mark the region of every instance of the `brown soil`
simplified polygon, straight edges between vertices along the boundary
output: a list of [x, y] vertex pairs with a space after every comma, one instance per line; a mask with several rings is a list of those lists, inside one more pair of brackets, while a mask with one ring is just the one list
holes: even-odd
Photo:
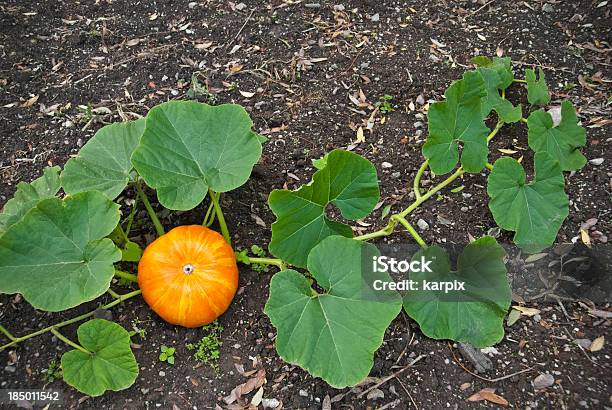
[[[220, 1], [148, 1], [98, 0], [68, 2], [16, 0], [0, 2], [0, 174], [0, 205], [13, 195], [16, 182], [34, 179], [46, 164], [62, 164], [105, 123], [145, 114], [150, 107], [172, 98], [187, 98], [195, 77], [204, 89], [196, 98], [212, 103], [237, 102], [248, 108], [258, 130], [270, 138], [250, 182], [223, 198], [229, 226], [238, 247], [268, 244], [273, 216], [266, 205], [267, 193], [285, 185], [292, 189], [309, 180], [314, 170], [309, 161], [334, 148], [350, 147], [374, 162], [379, 172], [383, 201], [397, 211], [408, 204], [410, 182], [423, 159], [420, 150], [426, 135], [426, 116], [420, 101], [438, 100], [452, 80], [460, 77], [473, 54], [495, 55], [496, 49], [513, 58], [518, 78], [530, 62], [544, 67], [555, 103], [567, 98], [577, 106], [589, 139], [584, 151], [588, 159], [604, 158], [603, 165], [589, 165], [567, 178], [566, 188], [571, 200], [570, 215], [558, 236], [559, 243], [578, 236], [580, 224], [591, 218], [599, 218], [591, 231], [595, 242], [610, 232], [611, 134], [601, 120], [610, 117], [610, 5], [597, 1], [547, 2], [485, 1], [351, 1], [341, 7], [322, 2], [245, 1], [243, 5]], [[164, 323], [138, 298], [112, 310], [114, 319], [129, 329], [135, 317], [142, 321], [148, 337], [134, 339], [141, 374], [132, 388], [89, 399], [57, 380], [48, 386], [66, 391], [66, 408], [204, 408], [227, 407], [220, 399], [245, 380], [234, 364], [265, 369], [264, 398], [278, 398], [286, 409], [321, 408], [327, 396], [341, 398], [331, 408], [457, 408], [490, 408], [487, 401], [469, 402], [465, 399], [487, 386], [519, 408], [612, 408], [609, 341], [597, 352], [583, 351], [571, 342], [574, 338], [593, 339], [602, 335], [611, 341], [610, 322], [588, 316], [585, 305], [564, 301], [567, 317], [558, 303], [532, 302], [542, 310], [540, 321], [524, 318], [510, 328], [492, 358], [494, 369], [483, 376], [493, 379], [531, 367], [531, 371], [493, 383], [474, 377], [456, 364], [454, 354], [470, 370], [474, 366], [462, 358], [456, 346], [426, 338], [405, 315], [398, 317], [387, 331], [370, 377], [387, 377], [423, 353], [427, 357], [380, 387], [385, 397], [374, 399], [356, 397], [361, 388], [336, 390], [297, 367], [283, 363], [274, 350], [275, 331], [263, 311], [271, 275], [241, 268], [240, 293], [220, 322], [224, 326], [219, 371], [197, 364], [184, 344], [200, 339], [202, 331], [182, 329]], [[487, 208], [486, 173], [467, 176], [451, 186], [466, 185], [460, 193], [445, 192], [411, 216], [430, 224], [423, 236], [427, 242], [464, 242], [487, 233], [495, 224]], [[46, 385], [43, 371], [66, 347], [48, 334], [0, 353], [0, 388], [40, 388]], [[92, 309], [92, 303], [61, 315], [38, 312], [15, 296], [0, 296], [0, 322], [19, 335]], [[367, 142], [355, 145], [356, 128], [369, 118], [371, 109], [353, 104], [347, 94], [358, 96], [360, 88], [371, 105], [388, 93], [396, 109], [364, 135]], [[530, 162], [524, 126], [506, 126], [493, 141], [491, 163], [500, 154], [498, 148], [515, 149]], [[202, 220], [202, 208], [192, 212], [165, 216], [166, 227]], [[144, 245], [153, 238], [143, 210], [133, 236]], [[537, 392], [531, 383], [536, 376], [549, 371], [557, 382], [551, 387]], [[175, 366], [157, 361], [161, 344], [177, 347]], [[363, 222], [373, 224], [363, 232], [382, 226], [381, 207]], [[508, 97], [525, 99], [523, 87], [515, 84]], [[402, 232], [384, 240], [406, 241]], [[500, 241], [510, 242], [511, 233], [501, 232]], [[266, 229], [256, 223], [255, 215], [265, 221]], [[72, 336], [76, 327], [68, 327], [64, 333]], [[239, 91], [256, 94], [248, 99]]]

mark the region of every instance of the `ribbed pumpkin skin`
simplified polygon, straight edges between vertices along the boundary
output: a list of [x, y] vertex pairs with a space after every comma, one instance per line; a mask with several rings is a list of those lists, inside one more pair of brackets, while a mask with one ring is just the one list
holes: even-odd
[[[139, 263], [138, 270], [138, 283], [147, 304], [162, 318], [169, 323], [191, 328], [201, 326], [212, 322], [227, 310], [236, 292], [238, 284], [238, 269], [234, 253], [231, 247], [219, 233], [199, 225], [178, 226], [157, 239], [146, 248]], [[189, 274], [184, 272], [185, 265], [191, 265], [194, 270]]]

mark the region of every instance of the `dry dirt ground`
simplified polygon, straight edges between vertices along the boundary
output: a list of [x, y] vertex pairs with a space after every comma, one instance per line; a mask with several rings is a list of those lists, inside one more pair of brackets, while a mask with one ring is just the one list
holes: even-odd
[[[364, 232], [386, 224], [380, 215], [386, 204], [398, 210], [410, 200], [408, 185], [422, 161], [420, 150], [426, 135], [427, 102], [439, 99], [452, 80], [460, 77], [474, 54], [511, 56], [519, 79], [532, 64], [545, 70], [555, 104], [566, 98], [575, 104], [589, 139], [583, 153], [592, 161], [583, 170], [567, 176], [566, 187], [571, 199], [570, 215], [559, 234], [558, 242], [570, 242], [587, 220], [592, 241], [601, 245], [610, 235], [611, 210], [610, 53], [611, 4], [606, 1], [535, 0], [519, 1], [248, 1], [133, 1], [111, 0], [52, 1], [0, 0], [0, 206], [13, 195], [16, 182], [33, 180], [47, 164], [63, 165], [103, 124], [145, 114], [150, 107], [167, 100], [192, 98], [211, 103], [233, 102], [243, 104], [252, 115], [257, 131], [270, 137], [250, 182], [223, 198], [228, 221], [238, 247], [268, 244], [273, 217], [265, 201], [273, 188], [298, 187], [313, 175], [311, 161], [333, 148], [350, 148], [370, 159], [379, 170], [383, 204], [359, 229]], [[274, 350], [275, 331], [263, 311], [273, 270], [267, 273], [241, 268], [240, 291], [229, 311], [220, 320], [223, 330], [218, 370], [197, 363], [184, 344], [201, 339], [204, 331], [180, 329], [164, 323], [140, 300], [131, 300], [112, 311], [113, 318], [130, 329], [137, 317], [147, 336], [133, 338], [141, 375], [130, 389], [89, 399], [59, 381], [47, 384], [46, 368], [66, 347], [48, 334], [0, 353], [0, 388], [58, 388], [66, 390], [66, 408], [228, 408], [223, 398], [236, 386], [258, 375], [266, 405], [291, 409], [368, 408], [488, 408], [496, 404], [466, 399], [487, 387], [517, 408], [593, 409], [612, 408], [610, 330], [608, 297], [594, 306], [585, 301], [526, 300], [541, 312], [509, 326], [504, 340], [488, 353], [493, 369], [474, 377], [474, 363], [455, 345], [426, 338], [405, 315], [398, 317], [388, 330], [370, 376], [364, 385], [337, 391], [297, 367], [283, 363]], [[427, 242], [464, 242], [496, 227], [487, 209], [486, 173], [464, 177], [451, 187], [466, 186], [460, 193], [445, 192], [412, 216], [430, 225], [422, 234]], [[1, 296], [0, 321], [18, 335], [94, 308], [92, 303], [61, 315], [36, 312], [17, 296]], [[492, 161], [505, 147], [529, 159], [525, 127], [505, 127], [492, 142]], [[372, 130], [365, 130], [365, 142], [355, 144], [358, 127], [367, 125], [377, 100], [388, 94], [394, 112], [374, 117]], [[163, 214], [166, 227], [201, 221], [202, 208], [185, 214]], [[153, 238], [143, 210], [133, 238], [144, 245]], [[158, 361], [161, 344], [177, 348], [175, 366]], [[365, 395], [360, 393], [404, 368], [420, 354], [425, 357]], [[533, 380], [544, 374], [552, 375], [553, 385], [536, 390]], [[246, 409], [258, 387], [228, 407]], [[590, 352], [590, 342], [603, 335], [607, 339], [600, 351]], [[515, 84], [509, 98], [525, 99], [524, 87]], [[401, 231], [386, 241], [406, 241]], [[508, 242], [512, 235], [502, 231], [498, 240]]]

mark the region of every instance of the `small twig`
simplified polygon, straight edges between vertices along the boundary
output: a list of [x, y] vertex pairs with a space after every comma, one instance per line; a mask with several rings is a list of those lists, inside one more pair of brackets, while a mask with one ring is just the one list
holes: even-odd
[[401, 380], [401, 379], [398, 378], [397, 380], [404, 391], [406, 392], [410, 399], [416, 410], [418, 410], [418, 407], [415, 401], [410, 393], [406, 387]]
[[468, 19], [469, 18], [477, 13], [495, 1], [496, 0], [491, 0], [489, 1], [474, 11], [464, 18], [464, 20]]
[[562, 311], [566, 318], [567, 318], [570, 322], [573, 318], [569, 316], [560, 298], [556, 297], [558, 295], [554, 295], [554, 296]]
[[362, 392], [357, 396], [357, 399], [362, 397], [371, 391], [379, 387], [388, 381], [396, 377], [403, 372], [415, 364], [422, 359], [426, 357], [426, 355], [421, 355], [416, 358], [410, 363], [406, 366], [392, 374], [384, 378], [379, 382]]
[[534, 367], [530, 367], [514, 373], [493, 379], [486, 378], [479, 375], [471, 371], [464, 366], [459, 360], [456, 356], [449, 342], [448, 346], [450, 350], [454, 360], [461, 368], [473, 376], [487, 382], [493, 383], [513, 377], [517, 375], [531, 371]]
[[410, 329], [410, 325], [407, 319], [406, 320], [406, 315], [402, 310], [402, 317], [407, 328], [407, 335], [411, 336], [409, 340], [406, 344], [404, 348], [396, 360], [395, 362], [396, 366], [400, 361], [404, 355], [414, 339], [415, 335]]
[[248, 23], [252, 16], [255, 10], [253, 8], [242, 26], [238, 32], [233, 38], [233, 39], [224, 46], [224, 49], [228, 49], [226, 48], [233, 44]]

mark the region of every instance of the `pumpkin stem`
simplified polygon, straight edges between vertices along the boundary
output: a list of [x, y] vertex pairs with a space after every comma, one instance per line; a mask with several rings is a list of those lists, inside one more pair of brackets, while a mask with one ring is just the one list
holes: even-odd
[[215, 210], [221, 231], [227, 243], [231, 245], [231, 238], [227, 226], [225, 219], [215, 192], [211, 189], [209, 189], [209, 194]]
[[[5, 328], [0, 326], [3, 331], [2, 331], [12, 342], [0, 346], [0, 352], [7, 348], [23, 341], [40, 335], [49, 332], [56, 333], [58, 328], [66, 326], [73, 323], [79, 322], [92, 316], [98, 309], [96, 309], [87, 313], [44, 328], [23, 336], [17, 337], [11, 334]], [[98, 307], [101, 309], [109, 309], [130, 298], [140, 295], [143, 292], [139, 289], [125, 294], [119, 295], [120, 297], [105, 305]]]
[[151, 205], [146, 195], [143, 190], [139, 181], [135, 183], [138, 195], [144, 204], [147, 211], [155, 227], [158, 236], [162, 236], [165, 232], [163, 227]]
[[72, 341], [63, 335], [56, 329], [53, 326], [50, 331], [59, 339], [63, 341], [65, 343], [84, 353], [91, 355], [92, 353], [80, 345]]

